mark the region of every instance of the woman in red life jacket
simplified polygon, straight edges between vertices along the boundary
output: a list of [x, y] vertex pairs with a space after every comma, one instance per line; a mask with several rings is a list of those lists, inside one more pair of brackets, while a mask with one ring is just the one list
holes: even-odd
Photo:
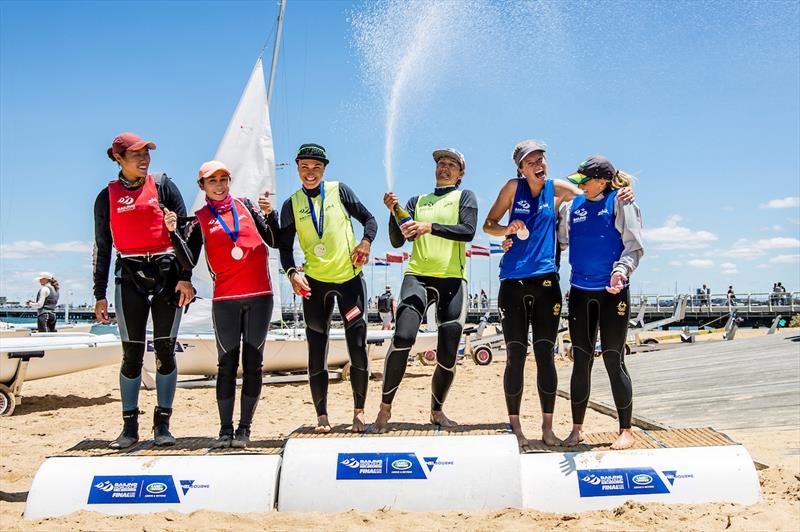
[[120, 389], [124, 429], [110, 447], [120, 449], [129, 447], [138, 441], [138, 397], [146, 338], [148, 315], [152, 315], [153, 341], [157, 370], [156, 377], [157, 405], [154, 415], [154, 440], [156, 445], [173, 445], [175, 440], [168, 430], [177, 376], [174, 354], [176, 338], [181, 316], [180, 307], [187, 305], [193, 297], [191, 270], [181, 268], [175, 257], [168, 231], [164, 227], [163, 207], [184, 217], [185, 206], [177, 186], [164, 174], [149, 175], [150, 151], [156, 148], [155, 143], [143, 140], [133, 133], [124, 133], [115, 138], [106, 154], [121, 167], [118, 177], [101, 190], [95, 202], [94, 294], [96, 299], [95, 311], [98, 321], [108, 323], [108, 303], [106, 298], [112, 243], [117, 252], [115, 267], [115, 298], [116, 314], [123, 350], [123, 358], [120, 370]]
[[[278, 219], [266, 195], [259, 198], [259, 206], [263, 214], [248, 199], [232, 197], [229, 193], [231, 174], [223, 162], [210, 161], [201, 165], [197, 184], [206, 194], [206, 205], [194, 213], [196, 217], [185, 228], [185, 240], [176, 230], [178, 215], [170, 212], [166, 213], [165, 224], [170, 233], [179, 260], [185, 268], [192, 268], [199, 259], [201, 247], [205, 246], [207, 264], [214, 282], [212, 313], [218, 351], [218, 370], [216, 393], [221, 429], [214, 447], [246, 447], [249, 441], [251, 423], [259, 399], [262, 383], [262, 363], [264, 346], [273, 308], [272, 288], [268, 268], [268, 245], [274, 248], [278, 246], [279, 230]], [[234, 434], [233, 422], [236, 382], [240, 353], [240, 342], [243, 374], [239, 425]]]

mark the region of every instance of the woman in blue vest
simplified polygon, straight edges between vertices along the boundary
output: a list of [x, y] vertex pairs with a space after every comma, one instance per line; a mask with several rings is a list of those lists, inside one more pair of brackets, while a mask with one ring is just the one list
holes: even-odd
[[[517, 168], [517, 178], [509, 180], [503, 187], [488, 214], [483, 229], [489, 235], [506, 237], [502, 244], [505, 252], [500, 265], [500, 285], [498, 300], [507, 352], [507, 360], [504, 375], [504, 390], [511, 428], [522, 447], [529, 442], [523, 432], [519, 418], [524, 382], [524, 368], [527, 351], [529, 326], [533, 334], [533, 349], [537, 367], [537, 386], [542, 414], [542, 441], [549, 446], [562, 443], [555, 435], [552, 428], [557, 386], [557, 376], [554, 359], [554, 347], [560, 321], [562, 299], [559, 284], [556, 238], [557, 213], [561, 203], [569, 201], [581, 193], [579, 188], [567, 181], [555, 181], [547, 178], [546, 146], [541, 141], [525, 140], [516, 145], [512, 155]], [[508, 226], [499, 223], [506, 212], [510, 213]]]
[[643, 254], [641, 214], [637, 204], [619, 199], [618, 189], [630, 186], [632, 180], [629, 175], [617, 170], [609, 160], [601, 156], [594, 156], [581, 163], [576, 173], [566, 178], [580, 187], [585, 194], [562, 204], [559, 211], [558, 239], [562, 247], [570, 246], [569, 260], [572, 268], [570, 283], [569, 327], [574, 361], [571, 385], [573, 430], [563, 444], [573, 447], [582, 441], [582, 427], [589, 398], [595, 341], [599, 330], [603, 361], [608, 373], [619, 420], [619, 435], [611, 449], [627, 449], [634, 443], [631, 427], [633, 393], [631, 379], [624, 363], [624, 354], [630, 310], [628, 281]]

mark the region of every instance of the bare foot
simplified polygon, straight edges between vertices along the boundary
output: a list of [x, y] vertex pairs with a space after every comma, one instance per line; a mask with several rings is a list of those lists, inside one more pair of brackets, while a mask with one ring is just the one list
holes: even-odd
[[627, 449], [633, 446], [635, 440], [632, 434], [631, 429], [622, 429], [616, 441], [612, 444], [611, 449], [614, 450], [620, 450]]
[[318, 423], [314, 430], [315, 433], [331, 433], [331, 427], [329, 423], [327, 415], [318, 416]]
[[567, 438], [563, 442], [564, 447], [573, 447], [584, 441], [583, 435], [581, 430], [577, 428], [573, 428], [571, 432]]
[[365, 415], [363, 409], [355, 409], [354, 412], [353, 423], [352, 428], [352, 432], [360, 433], [365, 431], [366, 427]]
[[388, 432], [388, 423], [391, 417], [391, 405], [381, 403], [380, 407], [379, 412], [374, 423], [373, 422], [371, 433], [381, 434]]
[[431, 415], [430, 420], [433, 424], [446, 428], [450, 428], [454, 427], [458, 425], [458, 423], [446, 417], [443, 411], [431, 411]]
[[554, 433], [552, 429], [547, 430], [543, 430], [542, 435], [542, 441], [548, 446], [559, 446], [563, 444], [563, 443]]
[[509, 415], [509, 422], [512, 432], [516, 437], [520, 448], [524, 447], [529, 445], [529, 441], [524, 435], [518, 415]]

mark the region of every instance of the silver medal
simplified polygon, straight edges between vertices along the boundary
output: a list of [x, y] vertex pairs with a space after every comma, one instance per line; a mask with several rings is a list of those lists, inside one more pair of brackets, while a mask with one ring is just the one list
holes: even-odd
[[322, 243], [318, 243], [320, 244], [315, 245], [313, 249], [314, 254], [319, 257], [321, 257], [325, 255], [326, 251], [326, 246]]
[[234, 260], [238, 260], [237, 261], [242, 259], [244, 254], [242, 248], [238, 247], [239, 246], [234, 246], [231, 251], [231, 256]]

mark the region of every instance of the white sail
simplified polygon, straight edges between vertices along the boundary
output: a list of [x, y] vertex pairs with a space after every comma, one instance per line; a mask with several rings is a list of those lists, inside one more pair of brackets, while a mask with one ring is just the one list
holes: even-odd
[[[280, 207], [276, 194], [275, 161], [267, 95], [261, 58], [259, 57], [213, 159], [224, 162], [232, 173], [231, 195], [235, 197], [246, 197], [256, 202], [259, 195], [269, 190], [271, 202], [276, 209]], [[278, 271], [278, 255], [276, 250], [270, 250], [269, 268], [273, 285], [274, 301], [272, 321], [281, 320], [280, 277]], [[199, 296], [210, 297], [210, 278], [205, 260], [201, 260], [195, 268], [193, 275], [196, 279], [207, 281], [198, 285]], [[194, 201], [191, 211], [192, 213], [205, 205], [205, 194], [200, 190]]]

